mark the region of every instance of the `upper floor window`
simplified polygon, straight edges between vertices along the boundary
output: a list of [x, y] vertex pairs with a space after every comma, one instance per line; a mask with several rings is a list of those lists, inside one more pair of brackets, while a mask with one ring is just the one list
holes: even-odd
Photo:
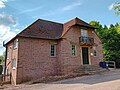
[[76, 56], [76, 45], [71, 45], [71, 47], [72, 53], [71, 51], [72, 55], [72, 56]]
[[12, 62], [12, 68], [15, 69], [16, 69], [16, 59], [13, 59]]
[[50, 56], [52, 57], [56, 57], [56, 45], [54, 44], [50, 46]]
[[86, 30], [81, 29], [81, 36], [88, 37], [88, 31]]
[[93, 48], [93, 55], [96, 56], [97, 56], [97, 47], [95, 45]]
[[13, 43], [13, 48], [15, 48], [13, 49], [18, 48], [18, 39], [15, 39]]

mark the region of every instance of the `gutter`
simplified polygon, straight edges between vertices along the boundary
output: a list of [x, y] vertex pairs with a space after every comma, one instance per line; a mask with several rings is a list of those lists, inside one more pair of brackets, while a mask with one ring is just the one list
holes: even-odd
[[7, 50], [4, 40], [3, 42], [3, 47], [5, 47], [6, 48], [5, 53], [5, 57], [4, 62], [5, 60], [4, 67], [4, 82], [5, 80], [6, 70], [6, 66], [7, 54]]

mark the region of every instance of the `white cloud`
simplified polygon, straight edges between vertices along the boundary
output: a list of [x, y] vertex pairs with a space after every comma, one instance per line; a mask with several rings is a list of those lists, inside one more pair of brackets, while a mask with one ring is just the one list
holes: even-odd
[[13, 16], [9, 15], [2, 13], [4, 14], [0, 14], [0, 26], [2, 24], [7, 26], [12, 25], [16, 25], [17, 23], [15, 19], [14, 20]]
[[62, 8], [63, 11], [66, 11], [74, 9], [74, 8], [79, 6], [82, 5], [80, 2], [76, 2], [74, 3], [73, 3], [69, 5]]
[[5, 6], [5, 2], [7, 2], [7, 0], [0, 0], [0, 8], [4, 8]]
[[20, 14], [32, 12], [40, 10], [42, 7], [41, 6], [36, 8], [24, 10], [20, 12]]
[[114, 6], [117, 7], [119, 7], [120, 5], [120, 3], [113, 3], [107, 8], [110, 10], [112, 10]]
[[114, 5], [114, 3], [113, 3], [107, 8], [110, 10], [112, 10]]
[[69, 11], [75, 9], [77, 7], [82, 5], [82, 4], [79, 0], [77, 1], [75, 3], [75, 1], [68, 5], [66, 5], [63, 7], [55, 9], [56, 10], [48, 11], [47, 13], [38, 15], [31, 17], [35, 19], [36, 18], [42, 17], [46, 17], [58, 14], [63, 13], [67, 11]]
[[16, 24], [17, 26], [17, 23], [15, 19], [10, 15], [2, 14], [0, 14], [0, 54], [4, 53], [3, 52], [3, 41], [7, 41], [6, 42], [13, 38], [16, 34], [13, 30], [11, 32], [11, 28], [14, 27], [15, 27]]
[[7, 41], [14, 37], [16, 34], [14, 32], [10, 31], [10, 27], [9, 26], [1, 25], [0, 26], [0, 45], [4, 44], [3, 43], [3, 41]]
[[0, 26], [0, 55], [2, 55], [5, 50], [5, 48], [3, 48], [3, 41], [7, 42], [15, 36], [16, 36], [16, 33], [11, 31], [11, 28], [9, 26], [1, 25]]
[[20, 29], [16, 29], [13, 31], [18, 32], [20, 31]]
[[0, 1], [7, 2], [9, 0], [0, 0]]

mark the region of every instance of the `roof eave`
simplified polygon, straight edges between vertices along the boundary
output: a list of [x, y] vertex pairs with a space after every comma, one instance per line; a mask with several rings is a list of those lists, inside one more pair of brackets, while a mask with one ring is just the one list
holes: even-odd
[[96, 27], [83, 25], [78, 24], [74, 24], [82, 27], [92, 28], [93, 29], [98, 29]]
[[18, 35], [17, 35], [14, 37], [6, 43], [4, 44], [6, 48], [7, 45], [18, 37]]

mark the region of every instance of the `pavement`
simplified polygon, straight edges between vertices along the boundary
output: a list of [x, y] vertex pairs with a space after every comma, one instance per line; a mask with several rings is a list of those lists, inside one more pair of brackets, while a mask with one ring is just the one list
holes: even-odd
[[12, 87], [4, 89], [5, 90], [120, 90], [120, 69], [115, 69], [102, 73], [98, 73], [100, 74], [86, 76], [74, 78], [72, 79], [63, 80], [55, 82], [53, 82], [48, 84], [38, 83], [40, 84], [26, 85], [19, 85], [15, 87]]

